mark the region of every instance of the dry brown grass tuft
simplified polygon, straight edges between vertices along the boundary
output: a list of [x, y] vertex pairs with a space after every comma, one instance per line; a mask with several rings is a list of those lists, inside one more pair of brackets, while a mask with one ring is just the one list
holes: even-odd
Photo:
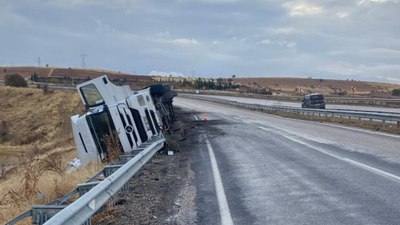
[[122, 151], [118, 135], [120, 134], [116, 131], [115, 131], [110, 135], [104, 135], [102, 139], [100, 140], [105, 144], [107, 151], [107, 155], [106, 162], [109, 163], [119, 158], [119, 157], [122, 153]]
[[[70, 173], [64, 173], [65, 168], [61, 167], [66, 161], [66, 159], [62, 157], [55, 163], [51, 163], [46, 159], [33, 159], [29, 161], [23, 166], [19, 168], [17, 174], [21, 174], [22, 180], [17, 176], [12, 177], [2, 184], [2, 188], [0, 191], [0, 224], [5, 223], [24, 211], [30, 209], [32, 205], [39, 204], [44, 204], [60, 197], [73, 190], [77, 184], [82, 183], [94, 175], [105, 165], [97, 163], [91, 164], [84, 168], [79, 169]], [[29, 224], [30, 220], [25, 223]]]
[[[64, 173], [69, 161], [77, 156], [73, 139], [70, 118], [74, 114], [82, 114], [83, 108], [79, 95], [74, 92], [66, 92], [56, 91], [44, 94], [42, 90], [29, 88], [14, 88], [0, 86], [0, 126], [1, 130], [0, 135], [0, 165], [15, 165], [15, 168], [6, 172], [2, 169], [0, 180], [0, 225], [5, 223], [22, 212], [31, 208], [32, 204], [43, 204], [59, 197], [73, 190], [77, 184], [85, 181], [100, 170], [101, 165], [92, 165], [68, 174]], [[24, 224], [30, 224], [30, 221], [24, 221]]]

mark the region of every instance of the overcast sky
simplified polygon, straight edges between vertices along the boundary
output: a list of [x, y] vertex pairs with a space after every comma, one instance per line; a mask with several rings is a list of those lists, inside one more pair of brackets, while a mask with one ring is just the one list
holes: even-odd
[[95, 0], [0, 0], [0, 66], [38, 66], [39, 56], [41, 65], [61, 67], [82, 67], [81, 55], [86, 54], [85, 63], [87, 68], [100, 68], [139, 74], [167, 74], [202, 77], [229, 77], [233, 75], [244, 77], [278, 76], [350, 79], [400, 83], [400, 0], [307, 0], [301, 1], [277, 0]]

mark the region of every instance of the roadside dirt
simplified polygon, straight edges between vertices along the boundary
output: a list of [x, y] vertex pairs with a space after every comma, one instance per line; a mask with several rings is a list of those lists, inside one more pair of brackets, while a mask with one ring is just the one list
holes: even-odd
[[[178, 120], [173, 127], [174, 134], [166, 137], [169, 145], [168, 149], [161, 152], [154, 156], [152, 160], [148, 162], [130, 182], [130, 190], [126, 193], [122, 194], [114, 200], [114, 204], [109, 204], [103, 212], [98, 214], [93, 218], [92, 223], [99, 225], [122, 224], [122, 225], [143, 224], [172, 224], [176, 225], [185, 224], [195, 224], [196, 220], [195, 205], [196, 189], [192, 184], [192, 179], [194, 175], [191, 166], [190, 154], [191, 156], [190, 139], [192, 134], [191, 130], [193, 126], [188, 114], [178, 108], [176, 111]], [[173, 155], [167, 155], [168, 150], [173, 151]]]

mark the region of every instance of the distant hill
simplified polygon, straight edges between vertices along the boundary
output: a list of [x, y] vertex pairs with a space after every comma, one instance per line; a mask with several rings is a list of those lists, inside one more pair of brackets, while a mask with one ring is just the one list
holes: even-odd
[[25, 78], [30, 78], [34, 73], [39, 77], [39, 81], [45, 82], [56, 83], [70, 83], [74, 82], [75, 84], [83, 82], [103, 75], [107, 75], [111, 81], [115, 81], [122, 82], [125, 84], [129, 84], [135, 88], [140, 88], [148, 85], [154, 82], [154, 78], [152, 76], [142, 75], [135, 75], [113, 71], [105, 70], [93, 69], [71, 68], [42, 67], [41, 67], [0, 67], [0, 80], [3, 80], [6, 74], [12, 74], [16, 73], [19, 74]]
[[[269, 92], [275, 95], [302, 95], [309, 92], [319, 92], [326, 95], [337, 96], [348, 96], [353, 94], [352, 87], [355, 87], [354, 94], [359, 96], [376, 97], [391, 97], [392, 89], [400, 89], [400, 84], [358, 81], [352, 80], [313, 79], [309, 78], [290, 78], [268, 77], [259, 77], [255, 78], [247, 77], [242, 78], [201, 78], [205, 83], [211, 80], [216, 83], [218, 82], [240, 84], [240, 89], [234, 90], [236, 91], [261, 94]], [[136, 75], [107, 70], [93, 69], [71, 68], [39, 67], [0, 67], [0, 80], [3, 80], [6, 74], [10, 74], [17, 73], [26, 78], [30, 78], [34, 73], [39, 77], [39, 81], [44, 82], [61, 84], [66, 86], [74, 84], [78, 84], [103, 75], [107, 75], [112, 82], [119, 84], [128, 84], [134, 89], [139, 89], [154, 83], [161, 82], [165, 82], [170, 83], [178, 89], [192, 89], [197, 78], [189, 77], [183, 77]]]
[[350, 80], [315, 79], [307, 78], [273, 78], [269, 77], [267, 78], [233, 78], [232, 80], [242, 86], [245, 86], [251, 89], [260, 89], [264, 88], [269, 89], [276, 93], [277, 92], [285, 93], [289, 95], [297, 95], [309, 92], [319, 92], [328, 95], [347, 95], [352, 94], [352, 87], [356, 87], [354, 93], [357, 95], [366, 95], [380, 97], [386, 97], [390, 96], [393, 89], [400, 88], [400, 84], [383, 83], [375, 82], [370, 82]]

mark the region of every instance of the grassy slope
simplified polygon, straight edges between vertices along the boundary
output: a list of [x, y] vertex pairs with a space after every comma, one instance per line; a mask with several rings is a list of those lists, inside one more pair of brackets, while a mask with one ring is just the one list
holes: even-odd
[[[42, 204], [71, 191], [77, 183], [84, 182], [92, 174], [98, 171], [98, 168], [66, 174], [63, 172], [69, 161], [77, 156], [71, 130], [70, 116], [78, 113], [82, 114], [83, 107], [77, 92], [53, 92], [45, 94], [40, 89], [18, 88], [13, 88], [0, 86], [0, 117], [1, 135], [0, 142], [0, 164], [16, 164], [16, 168], [10, 171], [0, 179], [0, 225], [4, 223], [25, 210], [29, 209], [32, 204]], [[45, 197], [38, 198], [40, 192], [45, 193]]]

